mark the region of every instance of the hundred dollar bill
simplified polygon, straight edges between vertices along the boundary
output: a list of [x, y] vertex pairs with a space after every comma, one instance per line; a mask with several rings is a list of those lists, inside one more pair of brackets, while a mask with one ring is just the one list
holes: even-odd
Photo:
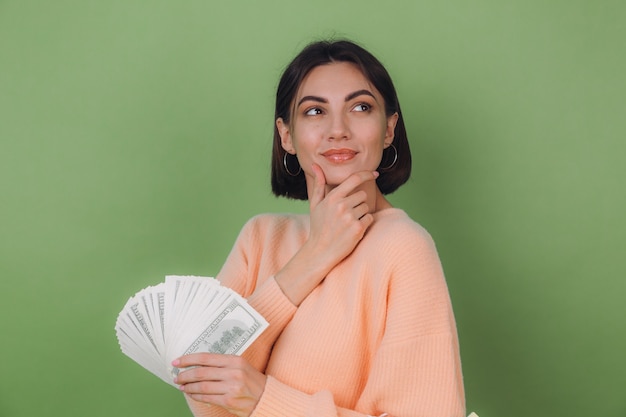
[[173, 378], [181, 371], [171, 366], [172, 359], [192, 353], [205, 352], [239, 355], [249, 347], [268, 326], [266, 320], [248, 304], [246, 300], [232, 290], [223, 286], [216, 280], [211, 278], [190, 276], [167, 276], [165, 282], [143, 289], [130, 298], [118, 316], [115, 328], [119, 344], [122, 352], [146, 369], [174, 387]]
[[200, 352], [208, 352], [224, 354], [239, 354], [245, 350], [259, 335], [261, 329], [264, 329], [264, 320], [253, 310], [249, 306], [245, 306], [241, 304], [240, 300], [235, 299], [228, 305], [191, 345], [184, 353], [184, 355]]
[[[245, 351], [267, 327], [267, 323], [263, 317], [253, 309], [240, 297], [234, 297], [190, 344], [181, 356], [195, 353], [204, 352], [239, 355]], [[181, 371], [177, 368], [172, 368], [172, 375], [176, 376]]]

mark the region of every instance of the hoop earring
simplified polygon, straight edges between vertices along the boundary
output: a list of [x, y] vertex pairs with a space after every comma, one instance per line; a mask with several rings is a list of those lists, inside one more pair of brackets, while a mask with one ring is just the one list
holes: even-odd
[[398, 159], [398, 152], [396, 147], [392, 144], [391, 143], [389, 147], [393, 149], [394, 153], [394, 156], [392, 161], [389, 165], [384, 167], [380, 166], [379, 167], [380, 170], [388, 170], [394, 167]]
[[293, 173], [288, 167], [287, 158], [288, 153], [286, 152], [285, 152], [283, 160], [283, 164], [286, 172], [287, 172], [287, 174], [293, 177], [297, 176], [301, 173], [302, 169], [297, 159], [297, 156], [295, 159], [298, 166], [298, 168], [297, 172]]

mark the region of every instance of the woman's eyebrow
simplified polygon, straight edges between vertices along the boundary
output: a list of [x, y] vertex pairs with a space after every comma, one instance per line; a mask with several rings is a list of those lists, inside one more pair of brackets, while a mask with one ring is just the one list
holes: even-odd
[[372, 92], [368, 90], [364, 89], [362, 89], [349, 94], [344, 98], [346, 102], [351, 100], [361, 95], [367, 95], [372, 97], [372, 98], [376, 99], [376, 98]]
[[[346, 96], [344, 100], [347, 102], [359, 96], [364, 95], [370, 96], [375, 99], [377, 99], [372, 92], [366, 89], [362, 89], [351, 93]], [[328, 103], [328, 100], [322, 97], [310, 95], [301, 98], [298, 102], [297, 106], [300, 106], [304, 102], [308, 101], [312, 101], [322, 103]]]
[[314, 96], [308, 95], [310, 96], [305, 96], [303, 97], [299, 100], [297, 105], [300, 106], [303, 102], [308, 101], [313, 101], [321, 103], [328, 103], [328, 100], [324, 98], [318, 96]]

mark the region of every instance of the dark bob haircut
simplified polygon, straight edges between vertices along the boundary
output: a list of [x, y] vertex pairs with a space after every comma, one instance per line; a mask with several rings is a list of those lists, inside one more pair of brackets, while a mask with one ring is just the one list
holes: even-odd
[[[377, 58], [360, 46], [348, 40], [338, 40], [336, 41], [322, 41], [311, 43], [300, 52], [286, 68], [281, 77], [277, 88], [274, 121], [281, 117], [285, 124], [289, 125], [293, 110], [294, 99], [303, 80], [311, 70], [319, 66], [337, 62], [347, 62], [355, 64], [372, 85], [379, 91], [385, 101], [385, 112], [388, 117], [398, 112], [398, 118], [394, 133], [393, 144], [397, 151], [397, 161], [393, 162], [395, 157], [393, 147], [385, 149], [378, 171], [377, 185], [383, 194], [390, 194], [407, 181], [411, 171], [411, 156], [401, 109], [393, 83], [387, 71]], [[271, 181], [273, 193], [277, 196], [303, 200], [307, 200], [308, 196], [304, 172], [300, 170], [297, 176], [291, 175], [284, 166], [285, 151], [282, 147], [279, 133], [275, 124], [272, 157]], [[290, 167], [290, 172], [299, 171]]]

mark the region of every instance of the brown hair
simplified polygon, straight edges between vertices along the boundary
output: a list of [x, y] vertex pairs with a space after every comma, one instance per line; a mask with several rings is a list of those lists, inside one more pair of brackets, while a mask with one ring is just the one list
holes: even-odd
[[[291, 118], [294, 99], [303, 80], [309, 72], [318, 66], [336, 62], [349, 62], [355, 64], [380, 93], [385, 101], [385, 112], [388, 117], [398, 112], [398, 119], [395, 127], [393, 144], [397, 151], [397, 161], [388, 169], [383, 168], [393, 164], [394, 152], [391, 146], [385, 150], [378, 170], [380, 174], [376, 181], [379, 188], [384, 195], [393, 192], [408, 180], [411, 170], [411, 156], [403, 118], [396, 92], [389, 74], [379, 60], [366, 50], [353, 42], [345, 40], [336, 41], [322, 41], [311, 43], [302, 50], [285, 69], [280, 79], [276, 93], [275, 120], [281, 118], [288, 126]], [[272, 191], [277, 196], [303, 200], [308, 199], [305, 177], [301, 170], [295, 177], [286, 171], [283, 161], [286, 152], [281, 145], [281, 138], [275, 125], [272, 155], [271, 177]], [[290, 171], [295, 171], [290, 166]]]

